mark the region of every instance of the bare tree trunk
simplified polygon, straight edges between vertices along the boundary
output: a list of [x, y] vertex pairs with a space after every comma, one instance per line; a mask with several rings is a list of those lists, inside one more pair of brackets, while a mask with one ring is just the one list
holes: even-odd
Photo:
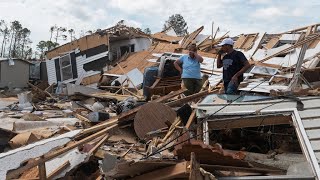
[[17, 43], [16, 45], [17, 41], [19, 35], [17, 31], [16, 34], [17, 35], [15, 35], [13, 47], [12, 56], [14, 58], [16, 57], [16, 53]]
[[57, 43], [59, 33], [59, 29], [55, 30], [57, 31], [55, 41]]
[[11, 56], [11, 50], [12, 44], [14, 33], [14, 31], [12, 31], [12, 34], [10, 42], [9, 50], [9, 54], [8, 54], [10, 58]]
[[53, 31], [51, 31], [50, 37], [50, 41], [52, 41], [52, 39]]
[[1, 53], [0, 51], [1, 55], [0, 56], [3, 57], [3, 49], [6, 38], [6, 34], [4, 34], [2, 43], [1, 48]]
[[24, 48], [25, 44], [26, 38], [25, 36], [22, 43], [21, 57], [22, 58], [24, 58], [24, 50], [25, 46]]

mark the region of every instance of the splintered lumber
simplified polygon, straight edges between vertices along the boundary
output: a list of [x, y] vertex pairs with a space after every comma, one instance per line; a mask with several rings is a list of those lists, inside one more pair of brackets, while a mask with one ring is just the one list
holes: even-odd
[[189, 118], [185, 127], [188, 129], [189, 129], [196, 116], [196, 110], [193, 110]]
[[7, 174], [7, 178], [10, 179], [12, 179], [16, 177], [22, 173], [23, 172], [33, 167], [50, 160], [62, 154], [71, 150], [92, 140], [104, 135], [109, 131], [118, 125], [115, 124], [91, 135], [76, 142], [70, 145], [60, 149], [53, 152], [45, 153], [47, 154], [43, 155], [43, 158], [38, 158], [22, 167], [12, 171]]
[[178, 100], [167, 103], [165, 104], [171, 107], [173, 107], [178, 106], [191, 101], [196, 99], [200, 98], [209, 94], [209, 91], [207, 90], [205, 91], [204, 91], [194, 94], [184, 97], [186, 98], [178, 99]]
[[198, 161], [197, 163], [196, 157], [194, 152], [191, 152], [190, 159], [190, 169], [189, 180], [199, 180], [203, 179], [203, 178], [200, 172], [200, 165]]
[[204, 28], [204, 26], [201, 26], [201, 27], [190, 34], [186, 36], [185, 37], [182, 42], [181, 44], [181, 48], [186, 49], [193, 41]]
[[132, 84], [139, 96], [141, 96], [140, 92], [139, 91], [130, 78], [123, 69], [120, 65], [121, 64], [117, 64], [119, 68], [127, 78], [128, 81]]
[[28, 82], [27, 84], [33, 89], [38, 92], [44, 96], [48, 96], [52, 98], [54, 97], [51, 95], [51, 94], [46, 91], [44, 91], [36, 86], [35, 86], [32, 84]]
[[[46, 180], [47, 179], [46, 170], [45, 161], [40, 163], [39, 163], [38, 167], [39, 171], [39, 176], [40, 180]], [[42, 156], [41, 155], [40, 160], [42, 160], [45, 158]]]
[[88, 156], [90, 156], [95, 153], [102, 144], [110, 138], [110, 136], [109, 135], [105, 135], [94, 147], [90, 150], [88, 154], [90, 155]]
[[167, 127], [166, 123], [167, 121], [173, 123], [177, 115], [175, 111], [168, 106], [165, 105], [161, 103], [154, 102], [150, 102], [142, 106], [138, 112], [137, 113], [134, 119], [134, 129], [137, 135], [140, 139], [144, 139], [147, 133], [153, 131], [166, 127]]
[[[89, 133], [94, 132], [107, 127], [111, 125], [116, 124], [121, 121], [125, 121], [131, 119], [133, 119], [135, 115], [141, 108], [141, 106], [139, 106], [129, 111], [121, 113], [121, 114], [107, 121], [91, 127], [86, 129], [81, 132], [81, 134], [85, 134]], [[153, 101], [151, 102], [163, 102], [180, 94], [186, 91], [186, 89], [180, 89], [182, 90], [175, 91], [172, 93], [168, 94]]]
[[253, 173], [270, 174], [277, 174], [282, 175], [286, 174], [284, 170], [274, 168], [270, 169], [268, 168], [250, 167], [246, 167], [228, 166], [218, 165], [200, 164], [200, 166], [209, 171], [213, 170], [224, 171], [229, 171], [242, 172]]
[[67, 161], [64, 163], [59, 167], [49, 174], [47, 179], [50, 180], [52, 179], [59, 174], [68, 167], [70, 166], [70, 162], [68, 161]]
[[320, 33], [316, 34], [313, 34], [307, 37], [303, 40], [302, 40], [291, 46], [281, 51], [279, 51], [279, 52], [269, 56], [259, 61], [260, 62], [264, 62], [272, 58], [287, 52], [296, 48], [303, 45], [316, 39], [319, 37], [320, 37]]
[[186, 162], [180, 162], [182, 163], [178, 163], [175, 165], [164, 168], [147, 173], [141, 175], [130, 179], [131, 180], [144, 180], [148, 179], [157, 180], [164, 180], [178, 178], [183, 178], [188, 177], [188, 167], [187, 169], [188, 163]]

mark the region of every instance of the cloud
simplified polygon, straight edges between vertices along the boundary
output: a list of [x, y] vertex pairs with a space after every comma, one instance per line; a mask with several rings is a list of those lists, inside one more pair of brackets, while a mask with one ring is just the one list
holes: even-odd
[[252, 17], [265, 19], [274, 18], [277, 16], [282, 16], [287, 14], [281, 9], [276, 7], [267, 7], [269, 8], [265, 8], [257, 9], [252, 15]]
[[19, 20], [23, 26], [31, 29], [31, 37], [34, 42], [34, 47], [41, 40], [48, 40], [50, 36], [49, 30], [52, 25], [56, 25], [74, 29], [78, 37], [81, 31], [101, 29], [113, 26], [120, 20], [125, 20], [130, 25], [143, 29], [148, 27], [154, 33], [162, 30], [163, 25], [170, 15], [175, 14], [181, 14], [187, 22], [190, 33], [204, 24], [204, 29], [203, 34], [212, 34], [211, 30], [212, 22], [214, 22], [214, 31], [219, 26], [221, 30], [217, 36], [221, 36], [228, 31], [230, 31], [229, 35], [237, 35], [241, 33], [248, 33], [264, 31], [269, 32], [280, 32], [289, 29], [307, 25], [319, 21], [317, 14], [320, 7], [319, 1], [315, 0], [306, 1], [298, 0], [286, 1], [264, 0], [251, 0], [247, 1], [239, 0], [200, 0], [196, 1], [192, 0], [137, 0], [135, 1], [129, 0], [45, 0], [0, 0], [0, 19], [4, 19], [8, 22], [15, 20]]

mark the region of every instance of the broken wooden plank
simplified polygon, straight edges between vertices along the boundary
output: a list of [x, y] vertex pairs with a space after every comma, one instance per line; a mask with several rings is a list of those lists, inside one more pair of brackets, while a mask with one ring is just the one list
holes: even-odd
[[200, 172], [200, 165], [198, 161], [196, 159], [195, 153], [193, 152], [191, 152], [190, 159], [190, 169], [189, 180], [199, 180], [203, 179], [203, 178]]
[[42, 160], [44, 160], [44, 156], [41, 156], [40, 159], [41, 160], [44, 162], [39, 163], [38, 168], [39, 172], [39, 176], [40, 180], [46, 180], [47, 179], [46, 170], [45, 161]]
[[263, 59], [259, 60], [260, 62], [264, 62], [272, 58], [287, 52], [298, 47], [303, 45], [316, 39], [319, 37], [320, 37], [320, 34], [315, 34], [311, 36], [289, 47], [284, 49], [284, 50], [278, 52]]
[[217, 165], [205, 164], [201, 164], [199, 165], [208, 171], [210, 171], [210, 172], [214, 170], [223, 171], [227, 171], [244, 172], [253, 173], [270, 174], [268, 173], [283, 175], [285, 174], [285, 171], [280, 169], [270, 169], [266, 168], [250, 167], [251, 168], [245, 167], [229, 166]]
[[193, 110], [189, 118], [185, 127], [188, 129], [189, 129], [196, 116], [196, 110]]
[[58, 175], [68, 167], [70, 166], [70, 162], [68, 161], [67, 161], [64, 163], [59, 167], [53, 171], [49, 174], [47, 179], [50, 180], [54, 178], [54, 177]]
[[108, 134], [104, 136], [94, 147], [90, 150], [88, 154], [90, 155], [88, 156], [90, 156], [95, 153], [102, 144], [110, 138], [110, 137]]
[[180, 162], [182, 163], [178, 163], [175, 165], [157, 170], [134, 177], [129, 180], [144, 180], [148, 179], [157, 180], [164, 180], [178, 178], [183, 177], [187, 177], [188, 173], [187, 167], [188, 163], [186, 162]]
[[171, 107], [173, 107], [178, 106], [191, 101], [196, 99], [200, 98], [209, 94], [209, 91], [207, 90], [205, 91], [204, 91], [194, 94], [184, 97], [186, 98], [178, 99], [178, 100], [167, 103], [165, 104]]
[[279, 116], [259, 116], [253, 117], [255, 116], [247, 117], [243, 117], [231, 118], [215, 120], [211, 121], [209, 119], [208, 124], [209, 128], [213, 130], [230, 129], [236, 128], [255, 127], [273, 125], [289, 124], [292, 120], [291, 116], [283, 116], [277, 115]]
[[46, 96], [48, 96], [52, 98], [53, 100], [53, 96], [49, 93], [46, 91], [44, 91], [41, 89], [28, 82], [27, 84], [33, 89], [38, 92]]
[[142, 106], [140, 110], [137, 113], [134, 119], [134, 129], [137, 135], [140, 139], [144, 139], [147, 133], [153, 131], [166, 127], [167, 127], [165, 123], [167, 121], [173, 123], [177, 115], [175, 111], [168, 106], [165, 105], [161, 103], [154, 102], [150, 102]]
[[[110, 119], [106, 122], [101, 123], [90, 128], [88, 128], [82, 131], [81, 134], [85, 134], [97, 131], [104, 128], [114, 124], [116, 124], [120, 121], [125, 121], [134, 118], [135, 114], [140, 110], [141, 106], [139, 106], [127, 112], [124, 112], [117, 116]], [[151, 102], [163, 102], [180, 94], [186, 91], [186, 89], [180, 89], [182, 90], [174, 91], [174, 92], [167, 95], [161, 97]]]

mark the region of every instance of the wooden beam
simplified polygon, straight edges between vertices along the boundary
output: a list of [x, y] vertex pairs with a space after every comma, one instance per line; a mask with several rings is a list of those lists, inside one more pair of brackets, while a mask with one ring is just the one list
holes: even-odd
[[70, 166], [70, 162], [68, 161], [67, 161], [64, 163], [48, 175], [48, 180], [50, 180], [54, 178], [54, 177], [58, 175], [68, 167]]
[[180, 162], [182, 163], [178, 163], [175, 165], [171, 166], [157, 170], [147, 173], [141, 175], [130, 179], [131, 180], [164, 180], [177, 178], [182, 177], [187, 177], [188, 172], [187, 167], [188, 163], [186, 162]]
[[165, 104], [172, 107], [178, 106], [191, 101], [195, 99], [196, 99], [200, 98], [209, 94], [209, 91], [207, 90], [205, 91], [204, 91], [194, 94], [184, 97], [186, 98], [179, 99], [175, 101], [167, 103]]
[[[107, 122], [103, 122], [90, 128], [86, 129], [81, 132], [81, 134], [85, 134], [97, 131], [104, 128], [114, 124], [116, 124], [120, 121], [123, 121], [134, 118], [135, 114], [141, 109], [141, 106], [139, 106], [129, 111], [122, 113], [119, 115], [113, 118], [108, 120]], [[181, 89], [179, 90], [161, 97], [153, 101], [154, 102], [163, 102], [180, 94], [186, 91], [186, 89]]]
[[126, 77], [127, 75], [127, 80], [131, 83], [137, 92], [137, 93], [140, 97], [141, 95], [139, 91], [136, 86], [135, 86], [133, 82], [130, 78], [125, 72], [122, 67], [118, 64], [117, 64], [119, 68], [124, 74]]
[[292, 120], [291, 116], [269, 116], [265, 115], [267, 116], [248, 117], [238, 118], [240, 117], [233, 119], [224, 119], [226, 120], [221, 119], [214, 121], [208, 121], [208, 125], [210, 130], [215, 130], [228, 129], [237, 128], [252, 127], [256, 127], [266, 125], [274, 125], [289, 124]]
[[42, 160], [44, 160], [44, 156], [42, 156], [41, 155], [40, 160], [44, 161], [38, 164], [39, 175], [39, 179], [42, 180], [46, 180], [47, 178], [46, 174], [46, 170], [45, 161]]
[[196, 110], [194, 109], [191, 114], [189, 118], [185, 127], [188, 129], [189, 129], [196, 116]]
[[200, 164], [197, 162], [196, 157], [194, 152], [191, 152], [190, 159], [190, 169], [189, 180], [199, 180], [203, 179], [203, 178], [200, 172]]
[[106, 135], [92, 148], [88, 153], [89, 157], [90, 156], [96, 152], [101, 145], [111, 137], [112, 136], [109, 136], [108, 134]]
[[46, 91], [44, 91], [36, 86], [35, 86], [32, 84], [28, 82], [26, 83], [33, 89], [41, 93], [46, 95], [47, 96], [51, 97], [53, 100], [53, 96], [51, 94]]
[[216, 165], [200, 164], [200, 166], [206, 170], [211, 172], [214, 171], [218, 170], [219, 171], [227, 171], [244, 172], [253, 173], [270, 174], [268, 173], [275, 174], [280, 174], [284, 175], [286, 173], [285, 170], [277, 169], [272, 169], [264, 168], [254, 167], [250, 168], [244, 167], [230, 166]]
[[303, 45], [316, 39], [319, 37], [320, 37], [320, 34], [315, 34], [314, 36], [308, 37], [305, 39], [285, 49], [276, 53], [265, 58], [259, 61], [260, 62], [264, 62], [272, 58], [287, 52], [298, 47]]

